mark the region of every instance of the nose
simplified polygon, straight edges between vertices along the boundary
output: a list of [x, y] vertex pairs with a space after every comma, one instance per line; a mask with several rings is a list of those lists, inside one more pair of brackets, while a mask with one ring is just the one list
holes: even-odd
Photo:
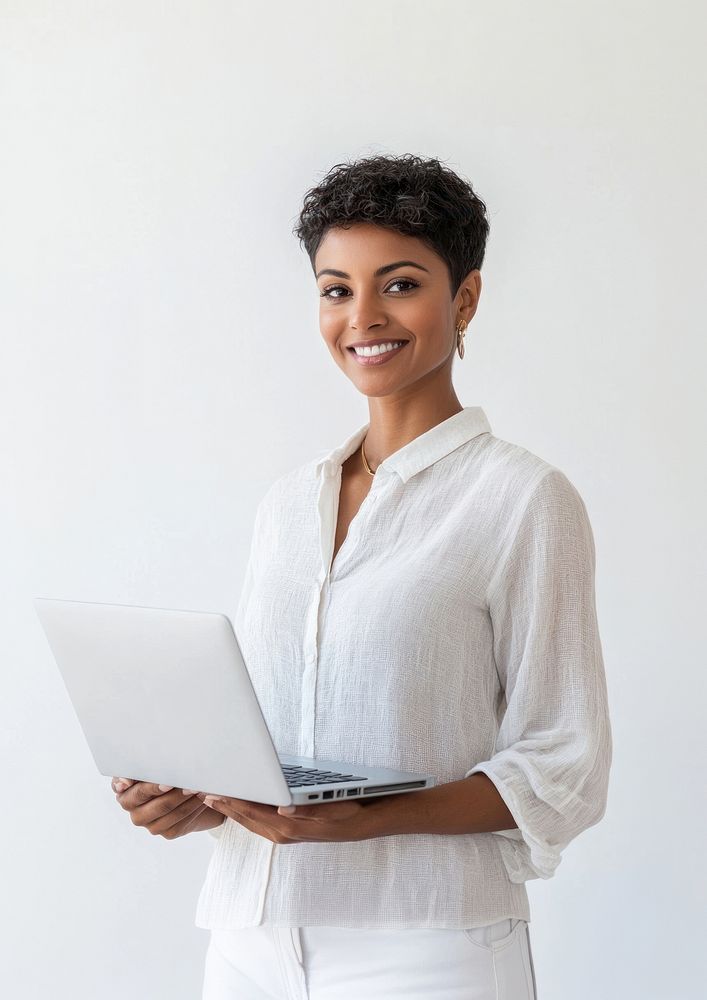
[[360, 333], [372, 328], [386, 325], [387, 319], [383, 306], [375, 293], [366, 294], [360, 292], [352, 303], [349, 318], [350, 328]]

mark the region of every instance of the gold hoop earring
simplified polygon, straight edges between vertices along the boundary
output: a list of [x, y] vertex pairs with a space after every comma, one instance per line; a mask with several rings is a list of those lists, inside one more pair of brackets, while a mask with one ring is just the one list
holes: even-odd
[[464, 340], [467, 324], [462, 320], [456, 328], [457, 338], [457, 349], [460, 359], [463, 359], [464, 355]]

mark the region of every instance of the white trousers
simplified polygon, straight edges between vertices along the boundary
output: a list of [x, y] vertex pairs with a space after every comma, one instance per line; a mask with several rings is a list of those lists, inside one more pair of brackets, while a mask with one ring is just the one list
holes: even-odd
[[202, 1000], [403, 1000], [537, 1000], [535, 976], [527, 921], [508, 918], [486, 926], [469, 929], [366, 929], [319, 926], [279, 927], [267, 924], [232, 930], [212, 929], [206, 956]]

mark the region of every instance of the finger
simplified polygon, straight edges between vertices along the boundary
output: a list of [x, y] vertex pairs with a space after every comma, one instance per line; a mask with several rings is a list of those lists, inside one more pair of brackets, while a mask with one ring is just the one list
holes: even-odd
[[330, 803], [323, 803], [316, 805], [278, 806], [278, 814], [301, 820], [310, 820], [333, 827], [337, 824], [346, 823], [359, 815], [364, 807], [360, 802], [350, 801]]
[[[165, 792], [161, 791], [158, 785], [150, 782], [134, 781], [129, 788], [122, 792], [117, 793], [117, 800], [122, 807], [131, 811], [155, 799], [164, 799], [170, 796], [183, 800], [180, 790]], [[162, 813], [169, 810], [162, 807]], [[174, 804], [173, 799], [169, 799], [170, 803]]]
[[246, 816], [253, 821], [269, 823], [277, 814], [277, 807], [264, 803], [260, 803], [248, 800], [243, 800], [231, 797], [207, 794], [203, 799], [206, 804], [215, 808], [219, 807], [226, 812]]
[[180, 806], [161, 816], [147, 822], [142, 822], [138, 824], [146, 827], [151, 834], [166, 835], [170, 834], [177, 836], [186, 831], [187, 825], [194, 822], [207, 809], [202, 804], [191, 798], [188, 802], [180, 801]]
[[267, 804], [229, 798], [215, 798], [208, 795], [206, 801], [213, 799], [213, 809], [233, 819], [249, 830], [275, 842], [288, 843], [296, 843], [306, 839], [292, 834], [293, 830], [287, 827], [287, 822], [286, 818], [278, 816], [277, 808]]
[[136, 801], [140, 803], [154, 798], [163, 796], [168, 791], [172, 789], [172, 786], [162, 786], [156, 783], [143, 781], [136, 783], [135, 787]]
[[277, 807], [264, 803], [211, 793], [204, 793], [206, 802], [221, 802], [229, 807], [241, 812], [247, 812], [253, 815], [262, 814], [263, 816], [270, 815], [276, 812]]
[[202, 804], [194, 798], [184, 799], [180, 794], [177, 800], [168, 794], [165, 794], [151, 799], [147, 802], [132, 809], [131, 818], [136, 825], [149, 827], [150, 832], [161, 833], [176, 825], [184, 819], [191, 816], [193, 812], [204, 808]]
[[230, 817], [250, 831], [275, 843], [292, 844], [300, 842], [306, 838], [295, 836], [276, 826], [254, 820], [244, 815], [238, 815], [236, 814]]
[[[332, 806], [328, 805], [319, 807], [306, 805], [292, 805], [280, 806], [277, 809], [278, 815], [300, 819], [331, 819], [333, 814], [331, 813]], [[323, 810], [330, 810], [326, 812]]]
[[277, 815], [281, 817], [285, 825], [281, 827], [286, 831], [299, 833], [304, 830], [309, 841], [338, 841], [349, 839], [349, 835], [360, 821], [364, 806], [355, 802], [342, 802], [313, 805], [301, 805], [286, 807], [278, 807]]
[[208, 807], [200, 803], [199, 807], [195, 809], [194, 813], [184, 821], [179, 831], [183, 833], [189, 832], [196, 822], [199, 817], [204, 813], [208, 811]]
[[[181, 832], [186, 832], [197, 820], [202, 814], [208, 811], [208, 808], [196, 798], [192, 798], [187, 801], [191, 807], [191, 811], [183, 814], [179, 811], [181, 818], [176, 824]], [[170, 813], [167, 818], [169, 819], [174, 814]]]
[[133, 784], [134, 780], [120, 777], [112, 777], [111, 786], [114, 792], [120, 792], [124, 791]]

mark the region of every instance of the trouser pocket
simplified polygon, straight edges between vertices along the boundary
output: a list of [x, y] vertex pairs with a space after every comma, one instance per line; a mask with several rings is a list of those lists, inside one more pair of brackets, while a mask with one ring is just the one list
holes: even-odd
[[297, 955], [299, 963], [303, 966], [303, 954], [302, 943], [300, 933], [300, 928], [297, 926], [291, 926], [290, 930], [293, 946]]
[[470, 943], [484, 951], [490, 952], [501, 950], [514, 941], [518, 934], [522, 932], [527, 925], [527, 921], [517, 918], [506, 918], [497, 922], [479, 927], [464, 929], [463, 933]]

